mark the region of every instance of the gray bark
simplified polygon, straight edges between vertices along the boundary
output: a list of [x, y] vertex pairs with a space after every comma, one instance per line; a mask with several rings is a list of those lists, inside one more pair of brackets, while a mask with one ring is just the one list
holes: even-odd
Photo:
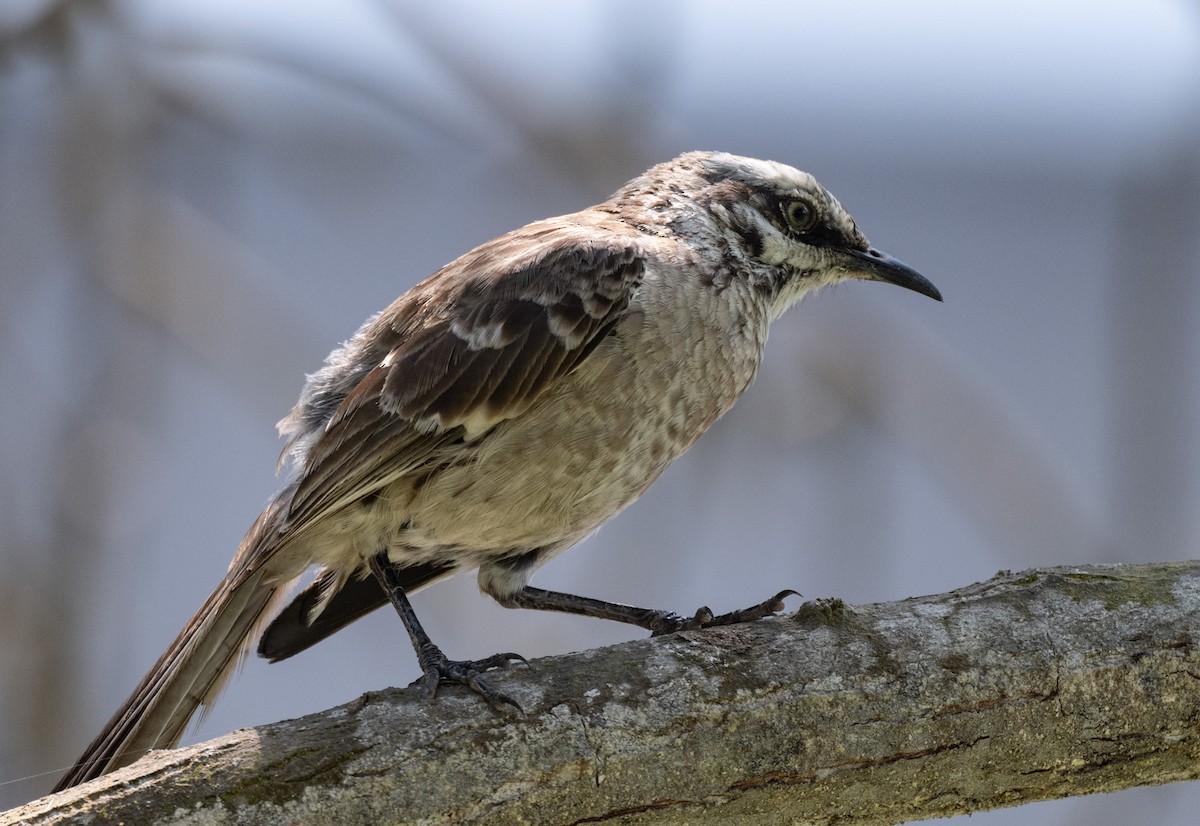
[[91, 824], [336, 824], [801, 823], [886, 824], [1200, 777], [1200, 562], [1056, 568], [1009, 574], [947, 594], [858, 607], [822, 599], [774, 620], [655, 638], [544, 660], [496, 674], [494, 683], [524, 704], [526, 715], [500, 715], [461, 689], [447, 688], [430, 704], [414, 689], [380, 691], [324, 713], [241, 731], [185, 749], [153, 753], [129, 768], [0, 815], [0, 824]]

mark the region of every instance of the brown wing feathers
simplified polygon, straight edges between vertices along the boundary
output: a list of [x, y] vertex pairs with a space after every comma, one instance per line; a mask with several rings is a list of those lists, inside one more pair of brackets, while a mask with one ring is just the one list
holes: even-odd
[[400, 306], [385, 312], [381, 320], [393, 313], [404, 325], [392, 327], [400, 340], [385, 360], [386, 376], [379, 401], [386, 410], [416, 422], [435, 416], [441, 428], [452, 427], [481, 409], [490, 410], [498, 420], [520, 412], [552, 381], [571, 369], [595, 345], [627, 305], [641, 272], [641, 260], [631, 248], [568, 246], [541, 257], [534, 264], [508, 273], [470, 282], [440, 302], [422, 305], [424, 318], [415, 319]]
[[624, 311], [641, 276], [642, 263], [635, 250], [627, 246], [585, 247], [566, 245], [536, 257], [534, 263], [471, 279], [449, 279], [455, 289], [438, 292], [450, 268], [470, 265], [464, 258], [415, 288], [382, 313], [372, 324], [370, 350], [387, 354], [347, 394], [308, 453], [304, 473], [289, 508], [289, 528], [299, 532], [312, 520], [367, 494], [419, 466], [447, 440], [477, 437], [503, 419], [520, 414], [555, 380], [574, 368], [602, 339]]

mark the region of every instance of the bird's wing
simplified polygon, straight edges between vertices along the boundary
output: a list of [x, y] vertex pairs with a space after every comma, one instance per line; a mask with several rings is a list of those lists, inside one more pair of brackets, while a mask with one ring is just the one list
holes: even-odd
[[478, 437], [497, 424], [524, 412], [546, 389], [577, 366], [609, 332], [624, 313], [643, 273], [643, 261], [634, 243], [613, 234], [608, 242], [594, 242], [595, 235], [548, 222], [543, 229], [509, 234], [457, 260], [397, 300], [368, 329], [370, 352], [384, 355], [344, 397], [307, 453], [283, 529], [292, 536], [329, 514], [407, 474], [444, 460], [448, 444]]

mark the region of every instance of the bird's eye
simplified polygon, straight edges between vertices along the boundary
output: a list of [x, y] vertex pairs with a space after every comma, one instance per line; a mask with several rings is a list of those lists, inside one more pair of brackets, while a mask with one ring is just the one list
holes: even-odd
[[798, 198], [786, 200], [783, 204], [784, 215], [791, 229], [801, 232], [809, 230], [817, 223], [817, 211], [811, 202]]

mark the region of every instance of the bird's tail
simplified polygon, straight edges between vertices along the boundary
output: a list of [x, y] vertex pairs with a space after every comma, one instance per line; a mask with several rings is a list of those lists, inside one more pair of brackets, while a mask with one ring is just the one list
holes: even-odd
[[249, 531], [227, 575], [55, 788], [58, 792], [131, 763], [151, 749], [175, 747], [198, 708], [211, 702], [240, 662], [261, 623], [269, 617], [282, 582], [276, 577], [267, 578], [266, 566], [251, 564], [273, 532], [277, 507], [268, 507]]

